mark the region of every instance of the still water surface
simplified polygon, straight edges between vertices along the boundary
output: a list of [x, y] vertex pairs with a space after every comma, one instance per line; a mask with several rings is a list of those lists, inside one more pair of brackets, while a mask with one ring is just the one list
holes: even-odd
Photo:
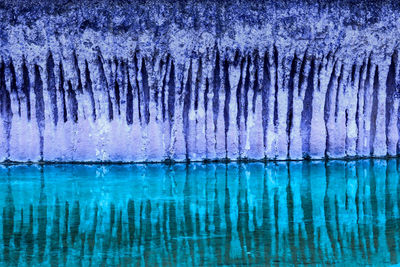
[[21, 165], [0, 167], [0, 206], [1, 210], [0, 231], [0, 265], [86, 266], [167, 265], [272, 265], [283, 266], [296, 264], [377, 265], [389, 265], [400, 263], [400, 193], [399, 160], [378, 160], [315, 162], [225, 164], [129, 165]]

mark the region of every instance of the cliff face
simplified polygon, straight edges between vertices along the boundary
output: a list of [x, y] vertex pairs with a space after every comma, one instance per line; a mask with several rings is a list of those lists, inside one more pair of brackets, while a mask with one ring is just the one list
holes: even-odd
[[0, 97], [1, 112], [0, 135], [0, 160], [23, 161], [142, 161], [222, 159], [248, 158], [253, 159], [291, 159], [333, 157], [399, 155], [399, 115], [399, 69], [397, 49], [400, 33], [399, 7], [391, 3], [354, 3], [350, 1], [294, 3], [276, 2], [226, 1], [215, 3], [208, 1], [149, 2], [107, 1], [28, 1], [23, 3], [8, 1], [0, 3]]

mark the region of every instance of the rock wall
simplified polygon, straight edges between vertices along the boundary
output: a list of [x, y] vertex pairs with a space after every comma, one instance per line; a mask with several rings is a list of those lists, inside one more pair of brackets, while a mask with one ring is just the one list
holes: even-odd
[[399, 155], [400, 146], [398, 41], [400, 34], [400, 7], [391, 2], [313, 1], [304, 2], [264, 1], [254, 3], [250, 1], [149, 1], [145, 2], [111, 1], [6, 1], [0, 4], [0, 97], [1, 112], [0, 135], [0, 161], [138, 161], [240, 159], [275, 159], [332, 158]]

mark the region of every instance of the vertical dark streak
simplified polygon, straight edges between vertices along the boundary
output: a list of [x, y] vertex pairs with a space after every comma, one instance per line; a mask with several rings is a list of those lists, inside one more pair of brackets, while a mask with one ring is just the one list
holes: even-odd
[[337, 117], [339, 109], [338, 107], [339, 103], [339, 93], [341, 85], [343, 81], [343, 66], [342, 64], [340, 71], [340, 73], [338, 77], [337, 90], [336, 90], [335, 107], [334, 115], [335, 119], [335, 123], [337, 121]]
[[276, 69], [275, 74], [275, 83], [274, 102], [274, 115], [273, 119], [274, 125], [276, 128], [278, 124], [278, 92], [279, 86], [278, 81], [279, 83], [278, 76], [279, 63], [278, 60], [279, 60], [278, 51], [276, 47], [277, 46], [274, 46], [273, 57], [274, 57], [275, 69]]
[[0, 109], [1, 115], [3, 118], [3, 124], [5, 129], [6, 139], [6, 152], [8, 158], [10, 154], [10, 142], [11, 132], [12, 114], [11, 101], [10, 92], [6, 89], [5, 64], [3, 60], [0, 67]]
[[142, 84], [144, 100], [144, 115], [146, 124], [148, 124], [150, 119], [149, 103], [150, 99], [150, 91], [148, 79], [148, 74], [146, 68], [145, 60], [146, 59], [142, 58], [141, 72], [142, 78]]
[[38, 126], [40, 139], [40, 155], [41, 159], [43, 159], [43, 155], [44, 139], [43, 135], [45, 126], [45, 114], [44, 116], [45, 108], [43, 96], [43, 83], [40, 74], [39, 66], [35, 64], [34, 70], [35, 72], [34, 90], [35, 94], [36, 102], [35, 101], [36, 113], [36, 118]]
[[[90, 73], [87, 60], [85, 60], [85, 90], [89, 95], [91, 101], [92, 109], [92, 117], [94, 122], [96, 119], [96, 115], [95, 102], [93, 90], [92, 85], [92, 81], [90, 75]], [[100, 75], [104, 75], [103, 79], [105, 80], [104, 70], [103, 67], [100, 56], [98, 58], [98, 63], [99, 67]], [[107, 90], [107, 86], [105, 89]]]
[[202, 69], [202, 59], [200, 56], [198, 66], [197, 75], [195, 83], [194, 100], [194, 109], [197, 110], [198, 110], [199, 97], [200, 85], [201, 87], [202, 74], [203, 70]]
[[76, 91], [77, 91], [77, 92], [82, 94], [83, 92], [82, 82], [81, 77], [81, 73], [78, 63], [78, 59], [75, 51], [74, 53], [74, 65], [77, 75], [78, 83]]
[[23, 75], [22, 87], [21, 89], [25, 97], [27, 110], [27, 117], [30, 122], [31, 118], [31, 112], [30, 93], [30, 84], [29, 73], [28, 69], [26, 65], [25, 58], [23, 59], [22, 68], [22, 77]]
[[68, 99], [68, 103], [69, 109], [71, 113], [71, 118], [75, 124], [78, 120], [78, 105], [76, 97], [76, 92], [74, 91], [70, 80], [69, 80], [67, 84], [68, 86], [67, 91]]
[[239, 130], [240, 128], [240, 118], [242, 114], [243, 105], [242, 102], [242, 96], [243, 78], [243, 71], [245, 62], [245, 58], [243, 56], [240, 66], [240, 75], [237, 90], [236, 94], [237, 102], [237, 110], [238, 108], [237, 117], [237, 124]]
[[364, 101], [363, 114], [367, 113], [366, 112], [367, 106], [366, 104], [369, 98], [368, 94], [367, 96], [369, 90], [368, 90], [370, 86], [370, 80], [372, 64], [371, 59], [371, 55], [368, 60], [366, 74], [365, 84], [364, 87]]
[[229, 63], [227, 59], [226, 58], [223, 64], [223, 73], [224, 81], [225, 99], [224, 112], [225, 132], [225, 147], [226, 157], [228, 152], [227, 134], [229, 130], [229, 107], [231, 95], [231, 87], [229, 79]]
[[55, 65], [53, 60], [52, 53], [50, 52], [46, 62], [47, 78], [47, 89], [49, 93], [51, 106], [52, 106], [53, 120], [54, 125], [57, 125], [58, 121], [58, 117], [57, 96], [57, 92], [55, 82], [55, 78], [54, 69]]
[[175, 99], [175, 68], [174, 63], [171, 59], [171, 66], [168, 84], [168, 110], [169, 120], [171, 124], [172, 125], [174, 121], [174, 117]]
[[[164, 75], [163, 77], [162, 75], [162, 71], [165, 65], [166, 71], [168, 66], [165, 63], [163, 59], [161, 59], [159, 63], [159, 71], [158, 75], [160, 76], [160, 80], [162, 81], [161, 88], [158, 88], [158, 84], [154, 85], [155, 87], [154, 98], [156, 103], [156, 107], [157, 111], [159, 107], [159, 101], [160, 103], [159, 96], [162, 92], [163, 89], [165, 89], [165, 78], [167, 70]], [[165, 100], [165, 95], [164, 98]]]
[[10, 60], [9, 67], [11, 76], [10, 89], [10, 93], [15, 95], [18, 103], [18, 114], [20, 118], [21, 116], [21, 107], [20, 98], [18, 92], [16, 76], [15, 68], [13, 62], [11, 58]]
[[120, 113], [120, 84], [119, 86], [117, 78], [118, 74], [118, 61], [115, 57], [114, 61], [115, 67], [115, 71], [114, 88], [115, 98], [117, 106], [118, 115], [120, 115], [121, 111]]
[[324, 117], [326, 132], [326, 141], [325, 156], [327, 156], [327, 152], [330, 151], [329, 133], [328, 124], [329, 119], [330, 115], [331, 98], [332, 90], [333, 85], [336, 78], [336, 68], [337, 60], [334, 65], [327, 88], [326, 95], [325, 93], [324, 113]]
[[134, 124], [133, 123], [133, 89], [130, 81], [129, 70], [127, 67], [127, 85], [126, 108], [126, 120], [128, 125]]
[[356, 66], [356, 64], [353, 64], [351, 74], [351, 83], [354, 84], [355, 80]]
[[257, 97], [260, 92], [259, 79], [259, 60], [258, 53], [259, 52], [255, 51], [254, 62], [254, 66], [255, 72], [254, 76], [253, 93], [252, 107], [252, 111], [253, 113], [255, 112], [256, 102]]
[[247, 61], [246, 74], [244, 84], [244, 90], [243, 95], [242, 95], [244, 99], [243, 98], [244, 103], [242, 103], [243, 105], [244, 111], [245, 127], [247, 127], [248, 111], [248, 92], [250, 88], [250, 72], [251, 58], [249, 54]]
[[379, 79], [379, 69], [377, 65], [376, 67], [373, 85], [373, 99], [372, 106], [371, 119], [371, 123], [370, 130], [371, 128], [370, 143], [370, 152], [372, 156], [374, 153], [374, 143], [376, 134], [377, 118], [378, 109]]
[[386, 82], [386, 116], [385, 114], [386, 122], [386, 144], [389, 145], [389, 127], [390, 121], [393, 115], [395, 116], [394, 105], [393, 107], [396, 91], [396, 66], [398, 54], [397, 56], [397, 51], [396, 49], [391, 58], [391, 64], [390, 64]]
[[307, 81], [307, 85], [304, 98], [303, 105], [303, 109], [301, 115], [301, 127], [300, 125], [301, 130], [302, 140], [302, 150], [305, 155], [303, 156], [308, 158], [310, 151], [311, 124], [313, 109], [313, 100], [314, 86], [315, 64], [315, 59], [313, 56], [311, 63], [310, 69]]
[[[293, 109], [294, 87], [294, 79], [296, 74], [297, 62], [297, 55], [295, 54], [293, 59], [292, 61], [288, 84], [288, 103], [287, 118], [287, 122], [286, 131], [288, 138], [288, 152], [287, 156], [289, 157], [290, 150], [291, 144], [291, 133], [293, 121]], [[306, 55], [304, 55], [302, 65], [302, 69], [301, 67], [299, 76], [303, 76], [304, 67], [306, 59]], [[298, 91], [300, 92], [300, 88]]]
[[217, 126], [218, 128], [217, 122], [219, 110], [219, 93], [221, 85], [220, 70], [220, 55], [218, 49], [217, 49], [216, 53], [216, 57], [214, 70], [213, 75], [213, 100], [212, 104], [213, 112], [214, 128], [215, 134], [217, 131]]
[[362, 78], [365, 67], [366, 69], [366, 64], [364, 61], [360, 68], [359, 73], [358, 89], [357, 98], [356, 118], [357, 132], [357, 140], [356, 149], [357, 153], [361, 148], [359, 147], [361, 143], [358, 139], [360, 138], [360, 130], [362, 127], [362, 117], [360, 114], [361, 110], [360, 105], [360, 100], [362, 92], [361, 83], [362, 85]]
[[141, 102], [141, 95], [139, 83], [138, 76], [139, 69], [138, 68], [138, 61], [137, 54], [136, 52], [134, 57], [135, 75], [135, 82], [137, 91], [138, 103], [138, 113], [140, 122], [142, 121]]
[[263, 118], [263, 123], [264, 145], [268, 144], [267, 143], [266, 136], [267, 138], [267, 130], [269, 119], [269, 107], [270, 89], [271, 83], [270, 70], [269, 55], [267, 50], [264, 55], [263, 76], [262, 89], [262, 100], [263, 106], [262, 110]]
[[170, 55], [168, 54], [166, 59], [165, 68], [165, 72], [162, 83], [161, 94], [162, 113], [162, 118], [164, 122], [166, 118], [166, 114], [165, 97], [165, 88], [167, 84], [167, 80], [168, 68], [170, 60]]
[[184, 96], [183, 107], [183, 115], [182, 113], [183, 119], [183, 125], [185, 142], [186, 154], [186, 159], [189, 159], [188, 149], [189, 127], [189, 119], [190, 105], [192, 90], [192, 60], [190, 60], [190, 64], [188, 72], [188, 75], [186, 83], [184, 93], [183, 91]]
[[63, 113], [63, 121], [64, 123], [67, 122], [68, 118], [67, 117], [67, 112], [65, 96], [64, 81], [64, 73], [63, 66], [61, 61], [60, 59], [59, 68], [59, 90], [61, 94], [61, 101]]
[[[300, 96], [301, 92], [301, 88], [304, 82], [305, 76], [305, 69], [307, 61], [307, 51], [305, 51], [300, 68], [298, 86], [298, 96]], [[293, 67], [293, 62], [292, 64], [292, 69]], [[295, 53], [295, 57], [296, 59], [296, 55]], [[290, 89], [290, 84], [289, 86]], [[290, 83], [290, 81], [288, 82]]]

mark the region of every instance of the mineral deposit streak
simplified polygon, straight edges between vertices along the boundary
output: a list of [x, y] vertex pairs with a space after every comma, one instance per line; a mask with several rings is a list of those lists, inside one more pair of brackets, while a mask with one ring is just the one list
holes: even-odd
[[[3, 32], [0, 65], [0, 161], [110, 161], [133, 162], [173, 160], [177, 161], [227, 159], [287, 159], [397, 156], [400, 149], [399, 136], [400, 124], [399, 96], [400, 80], [398, 47], [394, 38], [380, 46], [368, 37], [377, 26], [369, 24], [360, 30], [341, 21], [336, 32], [328, 31], [324, 41], [319, 40], [317, 22], [332, 25], [321, 13], [320, 18], [315, 18], [306, 41], [297, 36], [290, 37], [289, 30], [285, 32], [287, 38], [282, 37], [282, 31], [267, 25], [288, 25], [283, 11], [277, 9], [275, 17], [257, 24], [262, 29], [270, 29], [266, 35], [253, 24], [254, 30], [245, 31], [247, 26], [239, 21], [233, 26], [218, 27], [212, 32], [200, 34], [208, 29], [196, 24], [188, 30], [168, 28], [164, 36], [152, 37], [154, 41], [146, 41], [147, 33], [131, 33], [128, 28], [125, 33], [106, 32], [104, 38], [98, 34], [107, 28], [83, 27], [90, 22], [82, 22], [78, 38], [64, 31], [60, 36], [53, 32], [59, 15], [45, 23], [46, 19], [39, 17], [30, 28], [26, 25], [9, 25]], [[46, 39], [29, 42], [28, 28], [37, 30]], [[232, 7], [218, 6], [212, 9], [219, 13]], [[385, 34], [398, 32], [397, 26], [390, 26]], [[158, 47], [154, 39], [161, 39], [170, 38]], [[232, 37], [225, 33], [234, 28], [236, 35]], [[206, 6], [191, 4], [204, 12]], [[136, 41], [124, 37], [136, 34]], [[307, 23], [303, 21], [290, 24], [299, 26]], [[299, 8], [289, 12], [300, 13]]]

